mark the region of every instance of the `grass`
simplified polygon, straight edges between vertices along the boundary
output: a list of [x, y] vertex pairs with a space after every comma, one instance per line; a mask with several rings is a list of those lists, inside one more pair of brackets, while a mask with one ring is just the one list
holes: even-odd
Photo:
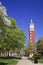
[[21, 57], [20, 56], [17, 56], [13, 57], [0, 57], [0, 59], [21, 59]]
[[17, 64], [17, 60], [13, 59], [0, 59], [0, 65], [16, 65]]
[[39, 63], [43, 63], [43, 59], [39, 59], [38, 61]]
[[[43, 63], [43, 58], [39, 58], [41, 59], [38, 59], [38, 63]], [[29, 58], [29, 61], [30, 59], [33, 63], [34, 62], [34, 58]]]

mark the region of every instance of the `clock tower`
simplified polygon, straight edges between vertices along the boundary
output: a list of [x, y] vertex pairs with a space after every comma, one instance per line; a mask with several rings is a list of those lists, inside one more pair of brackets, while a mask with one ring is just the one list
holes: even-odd
[[35, 33], [34, 24], [32, 20], [31, 19], [30, 25], [29, 36], [29, 42], [32, 44], [34, 44], [35, 40]]
[[29, 53], [29, 57], [32, 57], [34, 53], [33, 46], [34, 48], [35, 38], [35, 33], [34, 24], [32, 20], [31, 20], [30, 24], [29, 33], [29, 43], [31, 52]]

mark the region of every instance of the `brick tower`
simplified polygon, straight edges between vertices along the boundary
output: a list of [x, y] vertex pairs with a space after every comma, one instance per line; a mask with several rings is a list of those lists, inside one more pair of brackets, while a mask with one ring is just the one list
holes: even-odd
[[29, 42], [32, 44], [34, 44], [35, 40], [35, 35], [34, 24], [31, 19], [30, 25], [29, 36]]
[[32, 21], [31, 19], [30, 25], [29, 36], [29, 41], [31, 48], [30, 47], [31, 51], [29, 54], [29, 57], [32, 57], [34, 53], [34, 51], [32, 47], [33, 45], [34, 47], [35, 39], [35, 34], [34, 23]]

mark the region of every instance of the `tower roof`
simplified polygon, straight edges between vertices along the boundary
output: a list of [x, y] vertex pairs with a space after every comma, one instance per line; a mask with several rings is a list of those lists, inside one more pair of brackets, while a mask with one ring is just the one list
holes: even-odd
[[31, 22], [32, 24], [32, 20], [31, 18]]
[[33, 23], [32, 18], [30, 24], [33, 25]]
[[30, 29], [34, 29], [34, 24], [32, 20], [32, 18], [30, 24]]

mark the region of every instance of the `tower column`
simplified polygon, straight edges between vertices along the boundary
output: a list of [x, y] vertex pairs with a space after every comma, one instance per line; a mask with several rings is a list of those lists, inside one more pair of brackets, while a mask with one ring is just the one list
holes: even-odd
[[29, 42], [33, 44], [35, 41], [35, 32], [34, 25], [32, 21], [32, 19], [30, 25], [29, 36]]
[[31, 52], [29, 53], [29, 57], [32, 57], [34, 53], [34, 49], [33, 48], [35, 41], [35, 33], [34, 24], [32, 20], [31, 20], [30, 24], [29, 35], [29, 41], [30, 45], [31, 49], [30, 47]]

